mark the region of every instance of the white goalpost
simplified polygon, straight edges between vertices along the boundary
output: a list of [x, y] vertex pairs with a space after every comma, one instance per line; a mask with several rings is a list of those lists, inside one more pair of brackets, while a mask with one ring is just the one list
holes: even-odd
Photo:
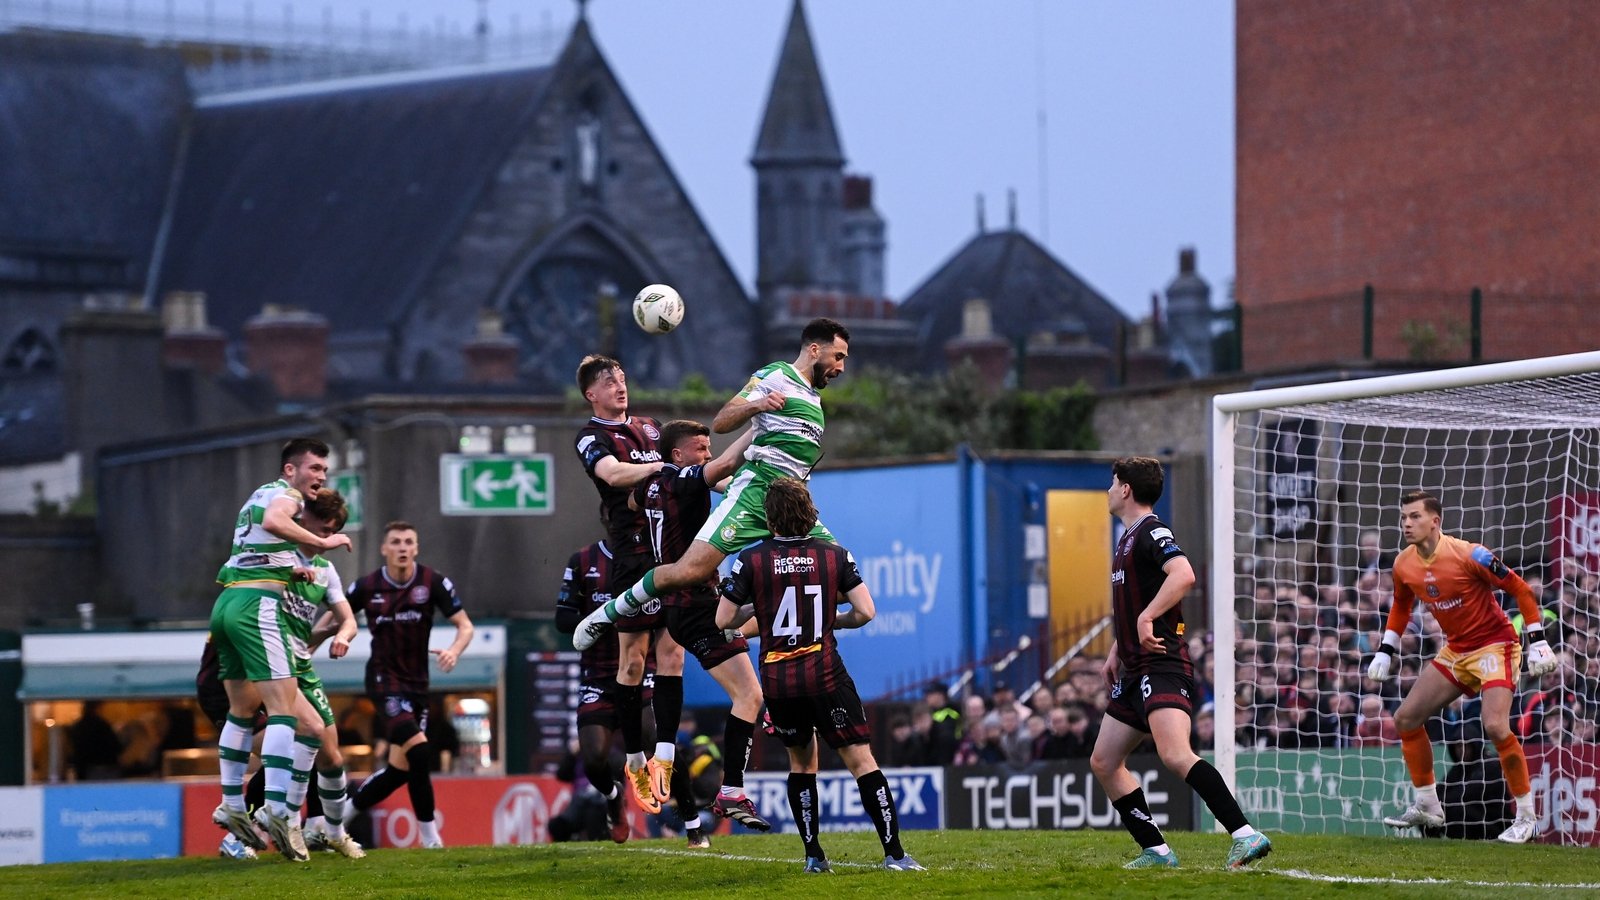
[[[1420, 668], [1443, 646], [1437, 626], [1419, 603], [1397, 664], [1401, 675], [1382, 684], [1366, 679], [1364, 666], [1378, 640], [1393, 593], [1387, 569], [1402, 547], [1398, 525], [1400, 497], [1407, 490], [1422, 488], [1441, 498], [1445, 533], [1486, 546], [1533, 585], [1561, 663], [1553, 675], [1518, 680], [1511, 727], [1523, 739], [1544, 841], [1600, 845], [1597, 720], [1600, 715], [1600, 351], [1507, 363], [1218, 395], [1212, 405], [1211, 475], [1213, 542], [1211, 574], [1216, 764], [1258, 828], [1291, 832], [1383, 834], [1382, 818], [1407, 806], [1412, 790], [1393, 727], [1392, 711]], [[1462, 700], [1431, 721], [1436, 770], [1452, 821], [1497, 834], [1504, 798], [1497, 753], [1483, 741], [1475, 703]], [[1502, 597], [1508, 616], [1518, 614], [1512, 599]]]

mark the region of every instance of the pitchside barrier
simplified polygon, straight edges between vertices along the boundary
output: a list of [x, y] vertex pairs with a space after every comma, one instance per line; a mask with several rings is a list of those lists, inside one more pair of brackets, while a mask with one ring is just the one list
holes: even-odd
[[[0, 788], [0, 864], [135, 859], [216, 855], [222, 832], [209, 819], [219, 796], [215, 784], [106, 784]], [[1021, 768], [1001, 766], [892, 768], [883, 770], [894, 792], [903, 830], [1121, 828], [1118, 816], [1090, 772], [1087, 759], [1035, 763]], [[508, 777], [435, 777], [437, 820], [447, 846], [538, 844], [550, 842], [550, 821], [572, 801], [572, 786], [547, 775]], [[1185, 830], [1193, 826], [1193, 792], [1161, 766], [1155, 756], [1135, 755], [1128, 766], [1142, 784], [1156, 820], [1162, 827]], [[817, 775], [823, 830], [871, 830], [854, 778], [844, 771], [824, 771]], [[417, 847], [421, 839], [405, 791], [399, 791], [371, 811], [375, 847]], [[796, 832], [787, 801], [786, 771], [748, 772], [745, 790], [779, 832]], [[630, 803], [628, 813], [634, 839], [649, 837], [653, 831], [641, 810]]]

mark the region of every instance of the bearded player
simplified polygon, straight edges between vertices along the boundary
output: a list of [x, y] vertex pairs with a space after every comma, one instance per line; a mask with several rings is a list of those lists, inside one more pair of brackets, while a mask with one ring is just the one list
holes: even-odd
[[1441, 501], [1425, 491], [1413, 490], [1402, 496], [1401, 523], [1406, 547], [1396, 559], [1393, 570], [1395, 592], [1381, 645], [1368, 667], [1368, 677], [1380, 681], [1388, 679], [1416, 600], [1421, 600], [1436, 618], [1448, 644], [1420, 674], [1393, 717], [1401, 738], [1403, 756], [1415, 790], [1415, 801], [1399, 815], [1383, 819], [1391, 827], [1443, 828], [1446, 818], [1437, 794], [1431, 743], [1424, 728], [1427, 719], [1463, 695], [1481, 696], [1484, 733], [1495, 747], [1516, 806], [1515, 819], [1498, 839], [1510, 843], [1525, 843], [1537, 834], [1537, 821], [1527, 764], [1520, 742], [1510, 728], [1510, 710], [1522, 656], [1518, 638], [1495, 596], [1496, 589], [1512, 594], [1526, 622], [1524, 638], [1528, 643], [1528, 672], [1536, 676], [1555, 670], [1557, 660], [1543, 633], [1539, 608], [1527, 583], [1484, 547], [1441, 533]]

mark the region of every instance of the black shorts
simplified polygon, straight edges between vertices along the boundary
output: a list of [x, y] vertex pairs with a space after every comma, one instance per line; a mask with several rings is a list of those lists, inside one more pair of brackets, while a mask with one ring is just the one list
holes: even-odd
[[710, 595], [712, 603], [706, 603], [703, 596], [697, 597], [697, 602], [689, 606], [671, 606], [666, 609], [666, 626], [671, 637], [697, 659], [706, 672], [734, 657], [745, 654], [748, 650], [748, 641], [742, 636], [730, 641], [723, 630], [715, 625], [716, 594], [707, 587], [704, 592]]
[[1107, 715], [1144, 733], [1150, 733], [1148, 714], [1153, 710], [1165, 708], [1181, 709], [1192, 717], [1196, 686], [1192, 676], [1179, 673], [1150, 673], [1137, 676], [1125, 674], [1112, 689], [1106, 709]]
[[[610, 732], [621, 728], [620, 711], [614, 691], [615, 679], [609, 679], [604, 681], [585, 681], [580, 685], [579, 704], [576, 718], [578, 727], [599, 726]], [[654, 673], [646, 672], [641, 685], [641, 709], [649, 709], [653, 698], [653, 685]]]
[[[616, 597], [635, 584], [654, 566], [654, 559], [648, 554], [637, 554], [629, 556], [617, 556], [612, 559], [609, 583], [612, 597]], [[658, 597], [647, 601], [637, 615], [620, 617], [614, 624], [615, 631], [630, 633], [652, 631], [665, 625], [664, 606]]]
[[832, 748], [869, 743], [870, 734], [863, 706], [853, 681], [846, 675], [841, 686], [828, 694], [781, 698], [768, 697], [767, 706], [775, 733], [786, 747], [804, 747], [811, 741], [814, 731]]
[[429, 703], [427, 694], [401, 693], [370, 694], [376, 710], [378, 734], [394, 746], [401, 746], [418, 734], [426, 734]]
[[220, 731], [232, 706], [220, 678], [211, 677], [197, 681], [197, 701], [204, 716]]

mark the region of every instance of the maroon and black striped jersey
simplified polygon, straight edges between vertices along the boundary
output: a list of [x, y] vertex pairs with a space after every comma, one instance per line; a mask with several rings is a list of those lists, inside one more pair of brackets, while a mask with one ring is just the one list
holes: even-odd
[[1139, 644], [1136, 619], [1153, 600], [1168, 576], [1162, 569], [1170, 560], [1187, 556], [1175, 541], [1171, 528], [1151, 514], [1144, 517], [1120, 537], [1115, 548], [1111, 576], [1113, 621], [1119, 660], [1128, 673], [1138, 675], [1154, 672], [1192, 674], [1184, 633], [1181, 604], [1176, 605], [1153, 622], [1155, 636], [1162, 639], [1165, 650], [1160, 653], [1150, 653]]
[[762, 690], [767, 697], [800, 697], [826, 694], [838, 688], [846, 671], [837, 650], [833, 626], [843, 594], [863, 583], [856, 564], [849, 552], [835, 543], [812, 537], [789, 538], [775, 537], [741, 551], [722, 587], [723, 595], [738, 605], [753, 604], [760, 630]]
[[653, 418], [631, 416], [623, 422], [614, 422], [594, 417], [578, 432], [575, 445], [576, 452], [600, 495], [608, 531], [608, 543], [614, 554], [625, 556], [648, 553], [649, 549], [645, 534], [645, 519], [643, 513], [629, 508], [627, 501], [632, 487], [613, 487], [596, 474], [595, 465], [608, 455], [623, 463], [642, 464], [660, 461], [662, 457], [657, 445], [660, 436], [659, 425]]
[[[644, 514], [650, 547], [658, 564], [677, 562], [687, 550], [712, 510], [711, 489], [705, 480], [703, 464], [681, 468], [669, 462], [655, 475], [635, 486], [633, 494], [634, 501]], [[661, 597], [664, 606], [681, 608], [693, 605], [693, 598], [710, 598], [714, 604], [714, 595], [707, 590], [688, 589]], [[715, 588], [718, 576], [713, 574], [707, 577], [705, 588]]]
[[[575, 610], [581, 618], [610, 600], [612, 596], [608, 588], [612, 557], [609, 547], [602, 540], [589, 545], [573, 553], [564, 572], [557, 607]], [[619, 645], [614, 631], [602, 637], [580, 656], [581, 678], [582, 682], [601, 681], [615, 678], [619, 662]]]
[[418, 565], [409, 581], [400, 585], [390, 579], [386, 567], [382, 566], [359, 580], [346, 592], [352, 611], [365, 611], [372, 640], [371, 656], [367, 664], [366, 687], [370, 694], [405, 693], [426, 693], [429, 688], [429, 659], [428, 644], [436, 609], [445, 619], [464, 610], [451, 579], [427, 566]]

